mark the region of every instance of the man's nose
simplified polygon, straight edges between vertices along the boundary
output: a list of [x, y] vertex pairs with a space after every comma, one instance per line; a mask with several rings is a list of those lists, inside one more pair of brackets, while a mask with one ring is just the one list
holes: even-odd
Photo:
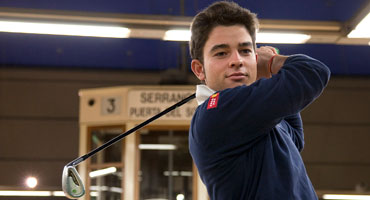
[[230, 67], [242, 67], [243, 63], [242, 58], [239, 53], [240, 52], [234, 52], [231, 57], [230, 59], [229, 66]]

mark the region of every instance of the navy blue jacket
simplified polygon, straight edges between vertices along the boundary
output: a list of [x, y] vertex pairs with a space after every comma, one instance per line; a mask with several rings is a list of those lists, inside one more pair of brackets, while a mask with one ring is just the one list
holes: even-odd
[[201, 178], [207, 188], [208, 194], [212, 200], [246, 200], [251, 199], [280, 200], [307, 200], [318, 199], [314, 189], [307, 175], [300, 153], [304, 145], [304, 138], [301, 118], [299, 113], [319, 96], [327, 84], [330, 76], [330, 71], [324, 64], [319, 61], [304, 55], [295, 55], [288, 58], [278, 74], [269, 79], [262, 79], [249, 86], [241, 86], [217, 92], [219, 96], [216, 103], [209, 108], [209, 99], [198, 107], [193, 117], [189, 133], [189, 144], [190, 152], [197, 167]]

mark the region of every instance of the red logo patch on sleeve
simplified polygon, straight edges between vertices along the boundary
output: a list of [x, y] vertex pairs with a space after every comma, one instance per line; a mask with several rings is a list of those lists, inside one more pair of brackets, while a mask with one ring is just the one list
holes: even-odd
[[218, 103], [219, 95], [219, 93], [215, 93], [217, 94], [212, 95], [209, 100], [208, 102], [207, 109], [209, 109], [216, 108]]

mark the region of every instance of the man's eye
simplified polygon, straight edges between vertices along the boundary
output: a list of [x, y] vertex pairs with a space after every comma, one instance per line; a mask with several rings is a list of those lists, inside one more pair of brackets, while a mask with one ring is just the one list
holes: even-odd
[[244, 54], [248, 54], [253, 52], [249, 49], [243, 49], [240, 51]]
[[224, 56], [228, 53], [224, 52], [219, 52], [214, 55], [216, 56]]

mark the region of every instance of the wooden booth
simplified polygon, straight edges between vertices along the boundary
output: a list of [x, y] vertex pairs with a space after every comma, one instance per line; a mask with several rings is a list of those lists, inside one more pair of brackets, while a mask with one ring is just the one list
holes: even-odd
[[[79, 165], [78, 169], [86, 187], [86, 195], [81, 199], [138, 200], [161, 199], [175, 200], [179, 199], [190, 200], [204, 200], [208, 199], [206, 190], [199, 177], [188, 150], [188, 132], [191, 118], [197, 106], [196, 100], [194, 99], [169, 113], [88, 159]], [[80, 129], [79, 154], [83, 155], [103, 144], [118, 135], [132, 128], [168, 107], [196, 92], [194, 86], [126, 86], [124, 87], [115, 87], [91, 89], [84, 89], [79, 91], [80, 101]]]

